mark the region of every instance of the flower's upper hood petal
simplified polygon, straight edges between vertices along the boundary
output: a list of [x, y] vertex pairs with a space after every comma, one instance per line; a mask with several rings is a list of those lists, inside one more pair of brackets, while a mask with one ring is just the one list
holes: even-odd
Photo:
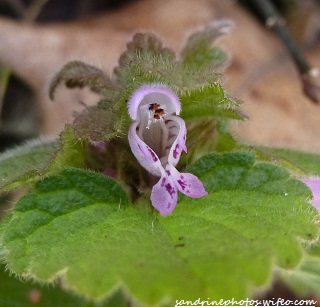
[[140, 121], [140, 115], [141, 107], [144, 105], [148, 106], [151, 103], [157, 103], [160, 105], [164, 106], [167, 114], [171, 114], [175, 113], [175, 114], [179, 115], [181, 109], [181, 105], [177, 94], [167, 87], [163, 85], [159, 84], [150, 84], [148, 85], [144, 85], [135, 91], [128, 102], [128, 111], [131, 118], [135, 121]]

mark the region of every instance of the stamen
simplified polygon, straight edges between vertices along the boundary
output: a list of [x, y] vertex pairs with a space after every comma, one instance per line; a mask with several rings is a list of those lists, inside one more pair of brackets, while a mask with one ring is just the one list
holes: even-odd
[[155, 123], [157, 121], [163, 121], [163, 118], [167, 115], [165, 111], [164, 110], [165, 106], [163, 107], [160, 106], [162, 105], [155, 103], [150, 103], [148, 109], [149, 110], [148, 115], [148, 120], [147, 124], [146, 129], [150, 129], [150, 127], [151, 123]]
[[149, 111], [152, 111], [157, 108], [155, 107], [158, 107], [160, 105], [155, 103], [150, 103], [152, 104], [149, 104]]

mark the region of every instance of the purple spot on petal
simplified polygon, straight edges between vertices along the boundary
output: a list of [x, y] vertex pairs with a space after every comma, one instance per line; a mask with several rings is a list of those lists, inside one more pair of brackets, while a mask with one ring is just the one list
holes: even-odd
[[171, 174], [169, 170], [166, 170], [167, 175], [170, 176]]
[[167, 209], [171, 209], [169, 208], [173, 205], [169, 202], [167, 206]]
[[172, 197], [174, 193], [175, 195], [175, 190], [169, 183], [165, 185], [165, 187], [167, 191], [170, 195]]
[[154, 152], [149, 148], [148, 149], [148, 150], [150, 153], [154, 162], [158, 161], [158, 158]]
[[184, 181], [180, 180], [177, 180], [178, 184], [181, 186], [182, 190], [186, 190], [185, 189], [187, 185]]
[[178, 150], [180, 146], [178, 145], [180, 144], [176, 144], [175, 148], [173, 152], [173, 155], [174, 159], [178, 159], [177, 158], [179, 154]]
[[161, 183], [161, 187], [164, 187], [165, 181], [166, 183], [166, 178], [162, 178]]
[[190, 186], [191, 185], [189, 185], [184, 181], [183, 180], [184, 177], [182, 176], [180, 176], [181, 180], [180, 179], [178, 180], [177, 181], [181, 187], [182, 191], [187, 192], [185, 193], [190, 193], [190, 190], [186, 189], [186, 188]]

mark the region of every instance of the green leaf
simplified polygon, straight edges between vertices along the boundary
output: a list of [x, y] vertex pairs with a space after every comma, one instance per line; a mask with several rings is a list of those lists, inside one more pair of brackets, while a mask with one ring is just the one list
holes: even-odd
[[105, 90], [115, 88], [110, 78], [101, 70], [91, 65], [84, 63], [80, 61], [72, 61], [65, 65], [53, 79], [50, 84], [49, 93], [50, 98], [53, 100], [56, 89], [63, 81], [67, 87], [71, 88], [78, 87], [83, 88], [81, 87], [87, 86], [93, 91], [99, 93], [103, 92]]
[[87, 146], [86, 140], [80, 140], [75, 137], [74, 131], [72, 126], [66, 126], [64, 131], [60, 134], [60, 147], [56, 154], [52, 159], [46, 170], [46, 174], [54, 174], [59, 173], [67, 167], [85, 167], [86, 152]]
[[223, 52], [220, 48], [212, 47], [213, 42], [219, 37], [229, 32], [230, 28], [232, 24], [230, 21], [224, 20], [217, 22], [213, 23], [205, 28], [193, 34], [189, 37], [185, 46], [181, 53], [183, 63], [186, 65], [194, 65], [200, 67], [210, 66], [217, 69], [226, 64], [228, 58], [225, 52]]
[[243, 146], [236, 141], [229, 131], [228, 120], [226, 119], [219, 119], [217, 123], [217, 129], [216, 142], [215, 151], [221, 153], [230, 151], [243, 150], [244, 150]]
[[165, 84], [177, 92], [185, 93], [188, 90], [197, 88], [199, 86], [210, 84], [219, 80], [220, 76], [214, 72], [213, 68], [208, 66], [198, 67], [195, 65], [189, 66], [177, 61], [175, 53], [170, 49], [164, 47], [160, 39], [154, 35], [149, 33], [138, 33], [133, 37], [132, 41], [128, 43], [128, 48], [120, 58], [119, 66], [114, 69], [118, 84], [122, 87], [122, 92], [115, 107], [122, 110], [126, 107], [126, 102], [134, 90], [142, 84], [149, 83], [160, 83]]
[[[211, 209], [213, 219], [222, 220], [224, 225], [231, 229], [237, 230], [244, 235], [256, 241], [269, 250], [266, 254], [273, 254], [272, 258], [279, 266], [287, 268], [295, 266], [300, 260], [302, 250], [298, 243], [298, 237], [311, 242], [317, 238], [318, 231], [314, 220], [318, 215], [317, 210], [308, 204], [307, 199], [312, 194], [303, 183], [289, 177], [289, 173], [284, 169], [268, 163], [254, 163], [254, 154], [245, 152], [227, 153], [222, 155], [212, 154], [200, 159], [187, 170], [200, 177], [210, 195], [202, 201], [217, 203]], [[225, 210], [228, 206], [228, 210], [221, 211], [221, 206]]]
[[3, 191], [7, 191], [27, 184], [36, 182], [46, 175], [59, 173], [67, 166], [81, 167], [85, 166], [86, 152], [86, 141], [80, 141], [76, 139], [71, 126], [67, 126], [60, 136], [60, 139], [42, 140], [36, 140], [27, 142], [26, 144], [7, 151], [0, 155], [0, 189]]
[[225, 152], [223, 151], [238, 149], [238, 146], [232, 138], [230, 134], [219, 131], [219, 122], [215, 119], [205, 119], [201, 120], [197, 120], [187, 121], [187, 142], [188, 154], [181, 157], [180, 161], [180, 165], [188, 165], [203, 156], [215, 152]]
[[286, 170], [268, 163], [255, 163], [253, 153], [237, 152], [220, 155], [214, 154], [201, 158], [188, 169], [202, 180], [209, 194], [201, 199], [191, 199], [183, 196], [171, 216], [161, 217], [156, 213], [128, 204], [125, 193], [113, 180], [98, 174], [78, 169], [67, 169], [60, 175], [46, 178], [35, 186], [35, 190], [18, 201], [10, 219], [1, 231], [2, 255], [10, 270], [21, 276], [30, 276], [45, 281], [54, 279], [57, 275], [64, 279], [65, 285], [92, 298], [100, 299], [118, 289], [122, 289], [131, 295], [135, 301], [153, 304], [169, 300], [206, 298], [219, 299], [243, 299], [270, 282], [274, 266], [290, 271], [297, 267], [305, 253], [304, 246], [309, 245], [317, 239], [319, 234], [315, 219], [319, 214], [306, 202], [311, 193], [304, 184], [290, 177]]
[[208, 118], [210, 119], [194, 120], [190, 120], [186, 121], [187, 125], [187, 141], [188, 155], [182, 155], [180, 160], [179, 165], [183, 166], [185, 165], [189, 165], [195, 161], [203, 156], [216, 152], [222, 153], [229, 151], [241, 150], [242, 146], [238, 143], [235, 140], [232, 136], [228, 131], [228, 120], [224, 119]]
[[202, 87], [195, 89], [189, 91], [185, 93], [180, 95], [182, 107], [181, 117], [187, 120], [193, 119], [214, 118], [224, 118], [237, 119], [239, 120], [244, 118], [235, 110], [240, 107], [240, 103], [229, 97], [225, 92], [220, 84], [216, 82], [216, 83], [206, 85]]
[[284, 270], [280, 269], [276, 274], [293, 289], [298, 295], [303, 296], [308, 295], [311, 293], [318, 295], [320, 295], [320, 246], [318, 242], [316, 245], [312, 247], [304, 257], [299, 266], [292, 270]]
[[127, 63], [125, 72], [122, 76], [121, 82], [125, 85], [137, 86], [143, 83], [162, 83], [172, 88], [174, 91], [183, 93], [189, 90], [198, 88], [197, 87], [213, 83], [219, 81], [221, 76], [216, 73], [213, 69], [209, 67], [199, 68], [195, 66], [190, 67], [182, 65], [181, 63], [166, 58], [161, 55], [155, 55], [151, 53], [139, 53], [135, 58]]
[[320, 154], [301, 151], [298, 150], [279, 148], [255, 147], [254, 149], [258, 152], [258, 158], [262, 160], [269, 160], [287, 168], [298, 174], [303, 175], [320, 175]]
[[93, 143], [108, 141], [121, 135], [121, 126], [117, 120], [117, 116], [111, 108], [105, 109], [95, 106], [86, 109], [81, 113], [76, 116], [73, 123], [73, 127], [76, 138], [80, 140], [87, 140]]
[[41, 173], [41, 171], [45, 169], [48, 163], [56, 151], [59, 145], [59, 139], [38, 139], [36, 140], [29, 141], [22, 145], [8, 150], [0, 154], [0, 189], [9, 189], [10, 186], [18, 186], [26, 183], [34, 177]]
[[64, 291], [56, 287], [40, 286], [32, 282], [23, 282], [13, 276], [9, 276], [9, 272], [4, 272], [5, 268], [2, 264], [0, 267], [0, 304], [2, 307], [23, 306], [27, 307], [38, 306], [54, 307], [57, 306], [81, 306], [90, 306], [84, 299], [73, 294], [68, 294]]
[[160, 57], [165, 62], [175, 59], [175, 55], [174, 51], [168, 48], [164, 47], [162, 41], [155, 35], [151, 33], [136, 33], [133, 37], [131, 41], [127, 44], [127, 48], [125, 52], [121, 55], [119, 60], [119, 64], [114, 70], [114, 72], [118, 80], [118, 81], [122, 82], [128, 78], [128, 66], [133, 62], [140, 57], [144, 55], [156, 56]]
[[7, 307], [19, 306], [28, 307], [38, 306], [53, 307], [59, 306], [78, 307], [92, 307], [96, 306], [111, 307], [117, 306], [118, 307], [123, 307], [127, 306], [127, 300], [123, 294], [119, 291], [115, 292], [113, 296], [107, 299], [101, 304], [97, 304], [94, 302], [62, 289], [60, 285], [43, 285], [30, 281], [22, 281], [6, 272], [4, 265], [0, 265], [0, 307]]

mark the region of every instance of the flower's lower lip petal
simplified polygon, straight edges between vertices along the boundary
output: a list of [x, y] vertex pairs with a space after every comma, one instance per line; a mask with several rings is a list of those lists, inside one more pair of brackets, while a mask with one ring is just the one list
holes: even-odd
[[188, 173], [181, 173], [176, 170], [174, 166], [168, 166], [167, 168], [167, 172], [169, 172], [175, 185], [180, 192], [190, 197], [195, 198], [199, 198], [204, 196], [208, 194], [204, 187], [202, 183], [195, 175]]
[[134, 122], [129, 129], [128, 137], [130, 146], [133, 153], [139, 162], [146, 170], [152, 174], [158, 176], [160, 176], [165, 172], [158, 157], [153, 150], [142, 141], [137, 134], [136, 131], [138, 123]]
[[179, 191], [188, 196], [194, 198], [199, 198], [204, 196], [208, 194], [205, 189], [201, 181], [195, 176], [191, 174], [187, 173], [180, 173], [180, 177], [177, 181], [177, 186], [179, 190]]
[[156, 185], [154, 185], [152, 190], [151, 197], [151, 201], [154, 208], [159, 211], [162, 216], [164, 216], [168, 215], [172, 212], [176, 205], [177, 201], [177, 195], [178, 193], [176, 188], [171, 178], [166, 176], [162, 176]]

